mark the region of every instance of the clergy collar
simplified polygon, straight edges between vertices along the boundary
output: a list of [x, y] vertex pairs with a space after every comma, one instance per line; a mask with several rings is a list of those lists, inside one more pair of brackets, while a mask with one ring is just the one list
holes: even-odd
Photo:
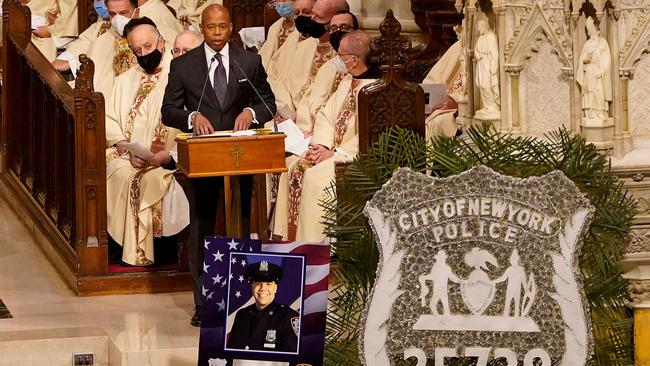
[[[205, 51], [207, 64], [210, 64], [212, 58], [216, 55], [217, 51], [216, 51], [209, 46], [205, 41], [204, 44], [204, 49]], [[222, 57], [229, 58], [229, 43], [227, 42], [224, 46], [219, 52], [222, 56]]]
[[354, 79], [374, 79], [376, 78], [371, 68], [369, 68], [361, 74], [356, 76], [353, 76]]

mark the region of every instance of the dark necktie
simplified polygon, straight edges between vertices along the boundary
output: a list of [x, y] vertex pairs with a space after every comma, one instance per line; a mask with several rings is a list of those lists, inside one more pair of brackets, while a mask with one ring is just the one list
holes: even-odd
[[213, 88], [217, 98], [222, 108], [224, 105], [225, 99], [227, 86], [226, 71], [223, 62], [222, 55], [217, 51], [216, 55], [218, 63], [214, 73]]

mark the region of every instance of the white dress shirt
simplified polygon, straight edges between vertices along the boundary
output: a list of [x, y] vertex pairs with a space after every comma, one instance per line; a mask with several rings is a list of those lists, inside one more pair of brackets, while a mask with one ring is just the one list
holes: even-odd
[[[215, 71], [219, 64], [219, 58], [216, 58], [217, 51], [213, 49], [204, 42], [203, 45], [205, 51], [206, 59], [206, 63], [208, 67], [208, 74], [210, 81], [214, 91], [214, 75]], [[221, 60], [224, 66], [226, 74], [226, 81], [229, 82], [229, 67], [230, 63], [229, 52], [229, 45], [227, 42], [222, 49], [218, 52], [221, 54]], [[251, 107], [246, 107], [245, 109], [250, 110], [253, 116], [253, 126], [258, 124], [255, 111]], [[193, 128], [191, 120], [194, 112], [188, 116], [188, 128], [191, 129]], [[214, 63], [212, 60], [214, 56], [215, 58]]]

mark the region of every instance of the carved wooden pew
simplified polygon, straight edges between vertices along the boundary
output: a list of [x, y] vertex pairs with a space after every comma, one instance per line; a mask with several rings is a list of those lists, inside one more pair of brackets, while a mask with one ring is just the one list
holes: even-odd
[[55, 252], [52, 261], [73, 289], [80, 295], [145, 292], [175, 291], [190, 289], [190, 274], [182, 271], [149, 272], [133, 274], [112, 274], [108, 272], [108, 257], [106, 219], [105, 130], [104, 97], [93, 91], [94, 64], [83, 56], [74, 91], [31, 42], [30, 11], [16, 0], [5, 0], [3, 6], [3, 43], [2, 66], [4, 73], [2, 103], [2, 124], [0, 130], [2, 161], [1, 184], [9, 190], [4, 192], [14, 203], [15, 207], [25, 211], [45, 237], [46, 253]]
[[380, 36], [375, 38], [371, 43], [370, 61], [371, 65], [378, 65], [383, 74], [382, 78], [360, 90], [358, 98], [359, 148], [362, 153], [376, 141], [381, 133], [390, 127], [397, 126], [413, 130], [424, 136], [425, 132], [424, 93], [421, 87], [417, 84], [404, 79], [404, 65], [409, 55], [413, 52], [410, 39], [400, 35], [401, 25], [394, 16], [392, 11], [388, 10], [387, 14], [380, 26]]

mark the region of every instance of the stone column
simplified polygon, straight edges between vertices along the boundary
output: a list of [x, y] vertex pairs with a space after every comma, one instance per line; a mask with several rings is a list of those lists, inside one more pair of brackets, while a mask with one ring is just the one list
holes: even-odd
[[509, 131], [512, 125], [511, 118], [512, 118], [511, 111], [507, 106], [510, 99], [509, 97], [506, 73], [504, 65], [505, 65], [505, 48], [507, 44], [506, 39], [506, 6], [502, 6], [494, 9], [496, 15], [495, 30], [498, 39], [499, 57], [499, 79], [500, 99], [499, 103], [501, 112], [500, 121], [500, 126], [494, 126], [503, 131]]
[[[571, 111], [570, 115], [571, 119], [571, 130], [578, 133], [581, 131], [580, 126], [582, 113], [581, 106], [581, 96], [575, 78], [571, 83], [570, 105]], [[580, 54], [580, 39], [578, 27], [580, 14], [575, 9], [571, 14], [569, 22], [569, 32], [572, 38], [572, 54], [574, 55], [573, 60], [573, 71], [577, 70], [578, 57], [575, 56]]]
[[[510, 80], [510, 95], [511, 105], [509, 111], [511, 132], [514, 134], [518, 134], [522, 132], [520, 104], [519, 75], [523, 68], [521, 65], [506, 65], [504, 68]], [[502, 116], [506, 109], [502, 107]]]
[[629, 80], [633, 79], [634, 73], [632, 69], [618, 69], [619, 80], [615, 85], [617, 86], [615, 95], [620, 95], [620, 98], [615, 98], [620, 106], [620, 112], [619, 119], [617, 122], [617, 129], [615, 137], [615, 147], [614, 152], [616, 157], [620, 158], [628, 152], [632, 150], [632, 140], [629, 129]]

